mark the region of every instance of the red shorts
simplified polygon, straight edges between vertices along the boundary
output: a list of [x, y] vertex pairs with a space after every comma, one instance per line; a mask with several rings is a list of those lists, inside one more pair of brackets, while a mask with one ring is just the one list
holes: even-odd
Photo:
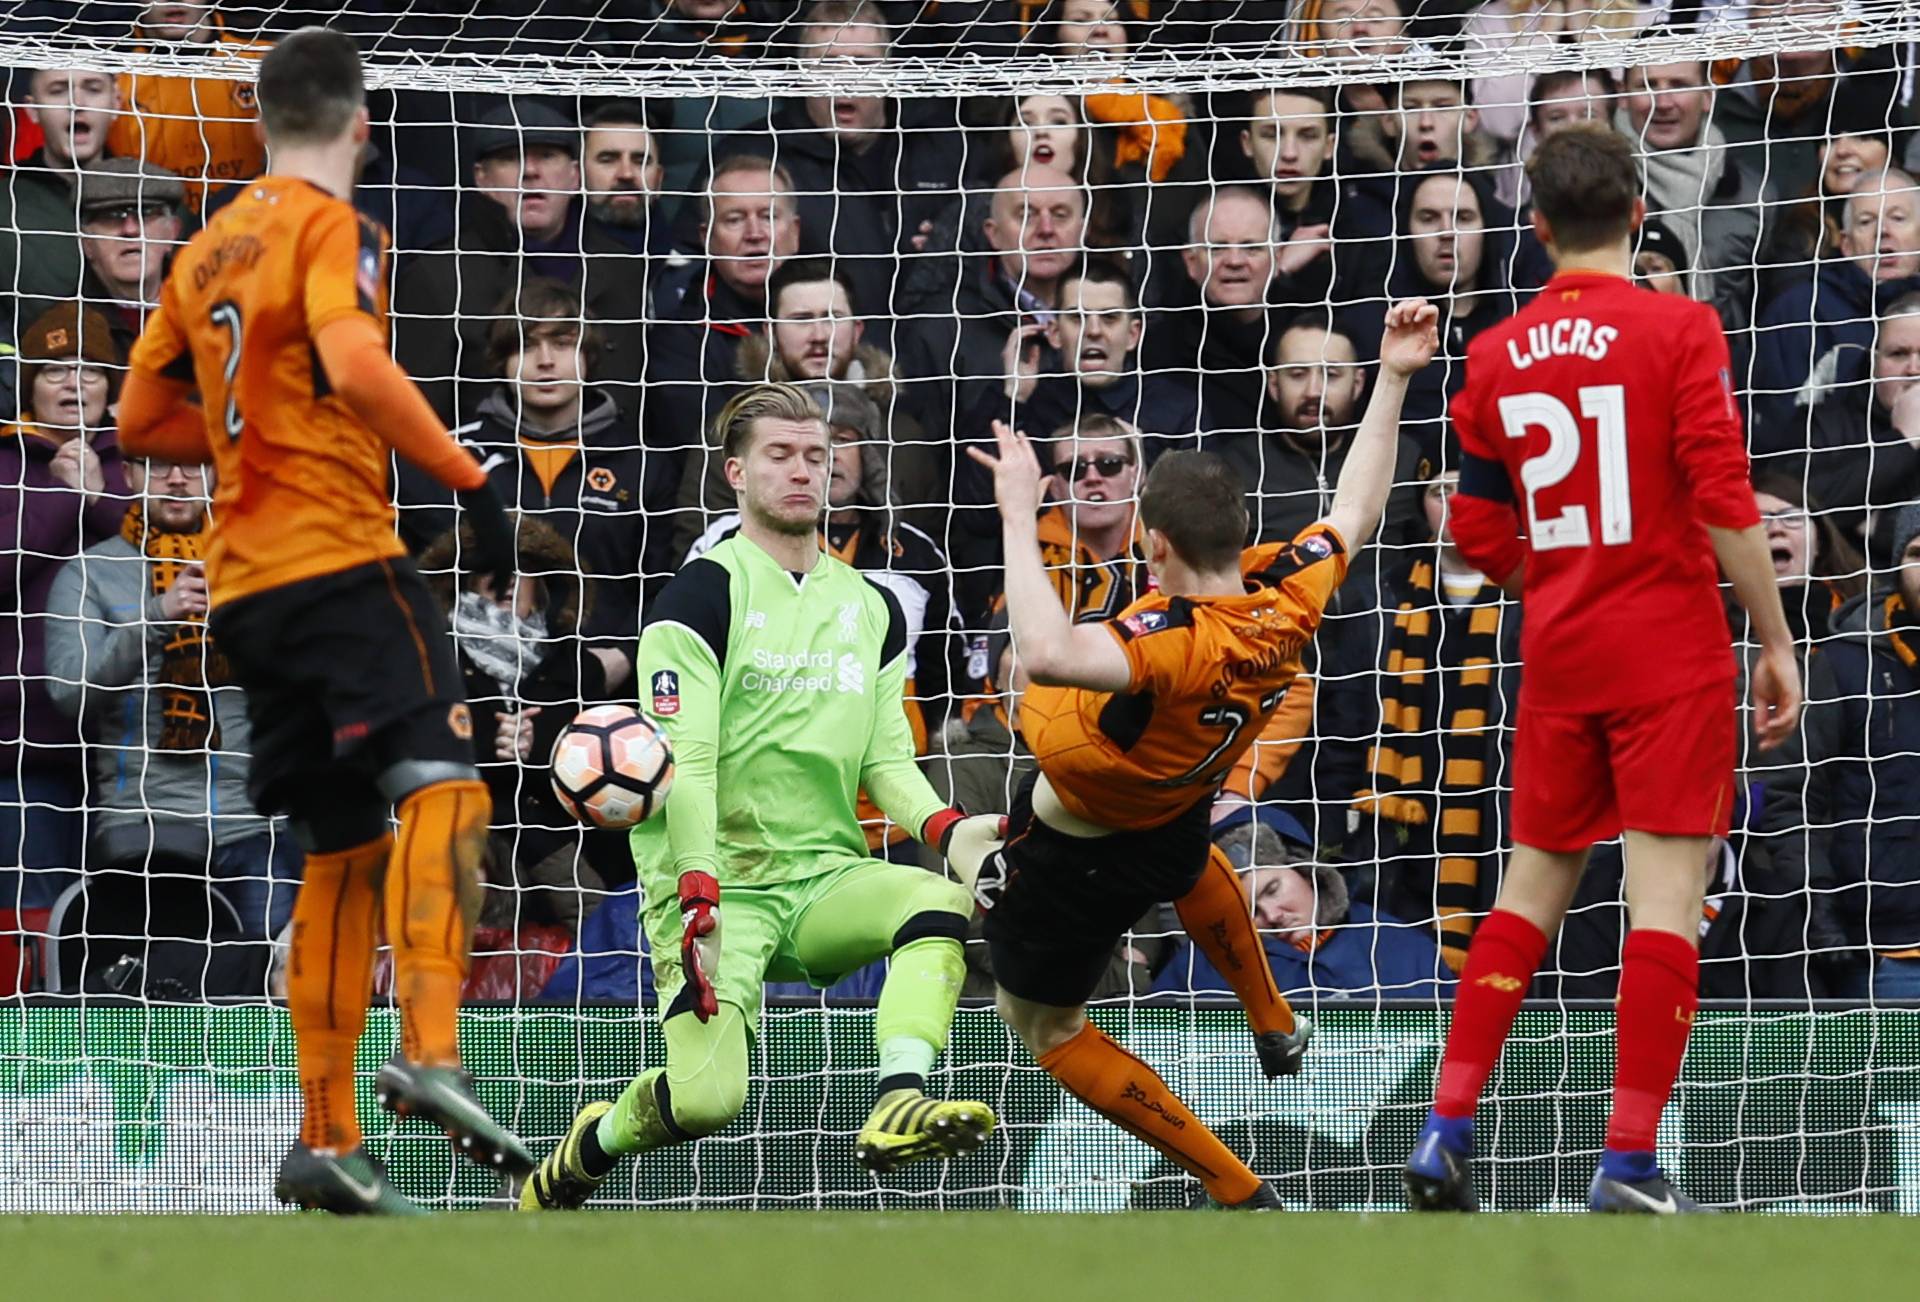
[[1512, 820], [1513, 842], [1552, 852], [1575, 852], [1619, 835], [1623, 829], [1670, 836], [1725, 836], [1730, 826], [1737, 734], [1734, 682], [1729, 680], [1631, 708], [1597, 713], [1541, 711], [1521, 707], [1518, 711]]

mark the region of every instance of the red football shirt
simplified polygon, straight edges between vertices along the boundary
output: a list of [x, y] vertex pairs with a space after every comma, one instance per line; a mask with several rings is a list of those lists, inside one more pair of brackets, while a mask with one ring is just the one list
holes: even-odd
[[1468, 561], [1501, 580], [1525, 559], [1522, 702], [1536, 709], [1598, 712], [1643, 704], [1734, 676], [1735, 666], [1707, 526], [1740, 529], [1759, 522], [1739, 415], [1732, 394], [1729, 352], [1717, 315], [1705, 304], [1643, 290], [1618, 277], [1593, 273], [1558, 274], [1523, 311], [1476, 337], [1468, 348], [1467, 382], [1450, 407], [1464, 456], [1461, 487], [1452, 507], [1452, 535]]

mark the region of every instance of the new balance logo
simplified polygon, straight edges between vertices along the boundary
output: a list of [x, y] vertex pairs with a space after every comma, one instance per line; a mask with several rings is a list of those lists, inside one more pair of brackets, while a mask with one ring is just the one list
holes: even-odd
[[1488, 987], [1506, 993], [1513, 993], [1523, 988], [1526, 983], [1520, 979], [1503, 973], [1491, 973], [1478, 979], [1473, 983], [1477, 986]]

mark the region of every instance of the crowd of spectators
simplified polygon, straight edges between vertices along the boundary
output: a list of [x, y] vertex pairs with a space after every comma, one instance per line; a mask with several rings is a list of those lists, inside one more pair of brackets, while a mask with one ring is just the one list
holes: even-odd
[[[822, 545], [892, 589], [913, 626], [912, 722], [935, 783], [968, 808], [1001, 808], [1033, 762], [1018, 734], [1022, 674], [999, 606], [1000, 537], [989, 484], [965, 452], [1004, 418], [1038, 438], [1056, 473], [1041, 546], [1075, 618], [1106, 619], [1147, 589], [1132, 500], [1153, 459], [1179, 446], [1219, 452], [1247, 481], [1253, 542], [1285, 539], [1326, 511], [1367, 391], [1387, 302], [1419, 294], [1439, 305], [1442, 353], [1409, 392], [1394, 496], [1376, 543], [1357, 559], [1290, 701], [1226, 787], [1215, 814], [1289, 992], [1313, 998], [1443, 998], [1499, 882], [1522, 610], [1459, 558], [1445, 521], [1459, 466], [1446, 415], [1472, 337], [1522, 308], [1552, 273], [1530, 220], [1523, 164], [1536, 142], [1576, 121], [1610, 122], [1637, 144], [1648, 207], [1634, 266], [1645, 287], [1712, 303], [1727, 330], [1777, 569], [1806, 652], [1811, 708], [1794, 747], [1745, 758], [1736, 828], [1701, 867], [1712, 896], [1701, 926], [1710, 994], [1920, 996], [1920, 264], [1920, 149], [1909, 46], [1789, 51], [1729, 62], [1636, 60], [1634, 42], [1675, 22], [1739, 22], [1774, 9], [1546, 0], [1299, 0], [1290, 7], [1203, 0], [564, 0], [512, 21], [384, 0], [329, 15], [382, 50], [691, 60], [720, 72], [779, 55], [857, 65], [900, 55], [1074, 56], [1113, 73], [1089, 94], [622, 98], [384, 90], [355, 202], [391, 230], [392, 348], [519, 517], [522, 578], [509, 593], [470, 580], [454, 501], [402, 463], [392, 483], [403, 538], [437, 586], [459, 649], [496, 822], [483, 933], [504, 952], [581, 950], [555, 988], [635, 990], [636, 933], [599, 915], [631, 908], [625, 838], [573, 826], [548, 791], [543, 757], [576, 708], [634, 697], [634, 643], [650, 597], [677, 567], [738, 527], [709, 419], [747, 382], [805, 384], [829, 415], [835, 459]], [[223, 900], [234, 937], [269, 939], [285, 924], [300, 861], [285, 829], [247, 808], [245, 707], [205, 629], [206, 467], [124, 462], [113, 440], [113, 394], [172, 252], [265, 167], [244, 78], [21, 68], [0, 195], [0, 331], [14, 355], [1, 453], [0, 991], [49, 979], [32, 951], [98, 870], [196, 872]], [[1420, 68], [1390, 81], [1146, 95], [1127, 83], [1128, 57], [1241, 42], [1329, 54], [1593, 44], [1592, 68], [1459, 79]], [[20, 21], [219, 60], [255, 60], [271, 38], [213, 4], [36, 4]], [[1619, 936], [1619, 862], [1602, 851], [1543, 993], [1609, 995]], [[1221, 986], [1167, 917], [1148, 916], [1117, 955], [1105, 995], [1170, 997]], [[911, 857], [911, 843], [870, 808], [874, 854]], [[592, 945], [614, 945], [627, 976], [596, 986]], [[551, 965], [519, 966], [509, 994], [546, 981]]]

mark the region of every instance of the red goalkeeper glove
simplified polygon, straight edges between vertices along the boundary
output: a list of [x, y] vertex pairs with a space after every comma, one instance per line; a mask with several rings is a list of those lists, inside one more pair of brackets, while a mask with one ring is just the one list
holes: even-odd
[[720, 954], [719, 884], [713, 874], [695, 870], [681, 874], [678, 885], [683, 924], [681, 955], [683, 977], [692, 993], [692, 1009], [703, 1024], [718, 1012], [718, 1002], [712, 979]]

